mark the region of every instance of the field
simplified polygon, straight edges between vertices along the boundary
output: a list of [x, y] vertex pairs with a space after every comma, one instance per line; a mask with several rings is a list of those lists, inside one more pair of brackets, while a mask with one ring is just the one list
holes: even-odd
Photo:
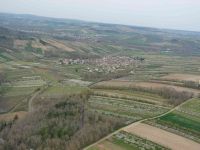
[[116, 134], [112, 137], [105, 141], [93, 147], [88, 149], [89, 150], [139, 150], [143, 149], [148, 150], [154, 149], [155, 150], [168, 150], [168, 148], [161, 146], [153, 142], [147, 140], [143, 138], [141, 138], [137, 136], [124, 131], [122, 131]]
[[199, 142], [200, 136], [200, 128], [199, 109], [199, 104], [200, 102], [198, 98], [194, 98], [183, 105], [176, 110], [166, 115], [152, 121], [148, 122], [147, 123], [161, 128], [180, 135], [191, 139], [196, 141]]
[[133, 126], [129, 126], [125, 131], [136, 135], [141, 137], [147, 139], [164, 146], [174, 150], [186, 150], [190, 149], [194, 150], [198, 150], [200, 146], [200, 144], [196, 143], [192, 141], [182, 137], [175, 134], [170, 133], [155, 127], [150, 126], [145, 124], [138, 124], [138, 125], [131, 127]]
[[[178, 104], [169, 103], [172, 95], [173, 91], [177, 91], [174, 93], [175, 98], [174, 100], [179, 99], [175, 95], [182, 93], [193, 93], [194, 98], [199, 95], [200, 90], [187, 87], [176, 82], [167, 80], [163, 83], [155, 82], [151, 81], [152, 79], [148, 82], [140, 81], [134, 82], [130, 81], [130, 77], [125, 79], [121, 79], [106, 81], [99, 82], [90, 86], [93, 90], [92, 92], [94, 96], [90, 99], [91, 106], [98, 112], [104, 113], [110, 115], [127, 118], [127, 114], [130, 116], [138, 116], [141, 118], [134, 120], [133, 118], [129, 118], [131, 124], [124, 128], [123, 128], [115, 134], [125, 131], [132, 136], [139, 136], [140, 138], [149, 140], [158, 144], [158, 146], [162, 145], [166, 148], [177, 150], [182, 149], [188, 149], [192, 147], [192, 149], [198, 149], [200, 145], [198, 143], [200, 138], [198, 129], [200, 129], [198, 116], [199, 114], [199, 99], [197, 98], [189, 99], [192, 97], [188, 97], [186, 100], [182, 101]], [[88, 148], [92, 150], [122, 149], [137, 149], [138, 146], [130, 145], [129, 140], [125, 142], [120, 141], [117, 142], [113, 139], [116, 135], [112, 135], [107, 138], [93, 146]], [[158, 81], [164, 81], [158, 77]], [[164, 94], [171, 95], [170, 98]], [[146, 124], [141, 123], [140, 120], [145, 122]], [[172, 89], [166, 93], [167, 89]], [[161, 111], [160, 108], [164, 110], [166, 111]], [[164, 89], [164, 92], [160, 89]], [[178, 139], [175, 142], [174, 139]], [[148, 149], [147, 147], [143, 149]], [[146, 125], [148, 124], [152, 126]], [[148, 109], [147, 104], [149, 107]], [[172, 107], [177, 106], [174, 108]]]
[[48, 40], [48, 42], [47, 40], [48, 44], [56, 47], [59, 49], [66, 51], [73, 52], [71, 51], [75, 51], [75, 50], [71, 48], [64, 44], [64, 43], [53, 40]]
[[11, 111], [23, 111], [27, 110], [28, 102], [28, 100], [29, 96], [37, 89], [34, 87], [9, 87], [7, 92], [1, 97], [0, 106], [1, 113], [5, 113]]
[[200, 104], [200, 99], [199, 98], [195, 98], [193, 99], [190, 101], [189, 101], [185, 104], [178, 108], [178, 111], [182, 112], [189, 115], [197, 117], [200, 115], [200, 108], [199, 110]]
[[140, 102], [145, 102], [151, 104], [159, 105], [164, 106], [169, 106], [169, 104], [167, 104], [167, 99], [164, 98], [156, 94], [149, 93], [140, 91], [128, 90], [120, 90], [98, 89], [93, 89], [93, 94], [99, 96], [105, 96], [109, 97], [126, 99], [133, 100]]
[[141, 102], [139, 102], [132, 100], [123, 99], [117, 98], [113, 98], [98, 96], [92, 96], [89, 100], [89, 105], [91, 109], [95, 112], [104, 113], [102, 114], [110, 115], [118, 117], [126, 118], [132, 122], [146, 118], [152, 117], [163, 113], [167, 111], [168, 109], [167, 107], [163, 107], [150, 104]]
[[48, 98], [52, 98], [56, 97], [55, 98], [59, 96], [62, 97], [66, 95], [77, 93], [78, 93], [85, 89], [84, 87], [76, 86], [70, 85], [72, 86], [68, 86], [64, 85], [66, 86], [60, 85], [53, 85], [55, 86], [51, 86], [40, 95], [42, 97], [46, 98], [50, 97]]

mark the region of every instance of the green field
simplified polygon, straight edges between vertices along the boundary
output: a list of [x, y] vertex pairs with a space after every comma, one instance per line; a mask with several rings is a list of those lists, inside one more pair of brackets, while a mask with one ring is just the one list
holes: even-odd
[[[164, 128], [170, 131], [186, 137], [194, 140], [200, 142], [200, 128], [199, 109], [199, 101], [200, 99], [198, 98], [194, 98], [183, 105], [175, 111], [157, 119], [150, 122], [146, 122], [152, 124], [161, 128]], [[166, 127], [168, 128], [165, 128]]]
[[178, 110], [179, 111], [187, 114], [192, 116], [199, 117], [200, 113], [200, 108], [199, 110], [200, 106], [200, 99], [198, 98], [194, 98], [194, 99], [181, 106]]
[[66, 86], [58, 85], [53, 85], [55, 86], [51, 86], [39, 96], [44, 97], [54, 97], [59, 96], [63, 97], [62, 96], [71, 94], [71, 95], [82, 92], [83, 90], [88, 89], [83, 87], [77, 86], [68, 86], [64, 85]]
[[3, 96], [1, 98], [0, 103], [0, 107], [1, 113], [4, 113], [10, 111], [20, 111], [27, 110], [27, 107], [28, 99], [33, 92], [38, 88], [35, 87], [9, 87], [7, 92], [5, 92]]
[[164, 116], [159, 119], [158, 122], [164, 122], [163, 124], [167, 125], [168, 123], [175, 127], [175, 126], [180, 127], [186, 130], [188, 129], [190, 131], [196, 133], [194, 132], [199, 133], [200, 131], [200, 122], [195, 119], [192, 118], [192, 116], [188, 116], [183, 114], [174, 113], [170, 113], [170, 114]]

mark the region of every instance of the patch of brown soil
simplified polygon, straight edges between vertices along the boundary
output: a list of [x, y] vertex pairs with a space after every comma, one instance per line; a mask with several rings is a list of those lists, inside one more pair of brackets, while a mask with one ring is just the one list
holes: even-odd
[[59, 41], [51, 40], [46, 41], [51, 45], [58, 48], [59, 49], [70, 52], [76, 51], [74, 49], [69, 47], [63, 43]]
[[14, 40], [14, 47], [17, 48], [23, 48], [27, 45], [28, 41], [26, 40]]
[[0, 115], [0, 121], [12, 121], [17, 114], [18, 118], [19, 119], [24, 118], [27, 114], [27, 112], [23, 111], [18, 111], [20, 112], [9, 113]]
[[125, 131], [136, 135], [154, 142], [164, 146], [172, 149], [173, 150], [199, 150], [200, 148], [200, 144], [188, 139], [172, 133], [166, 131], [149, 125], [141, 123], [138, 124], [133, 126], [129, 126], [123, 130], [125, 130]]
[[101, 150], [122, 150], [124, 149], [114, 144], [113, 143], [108, 141], [108, 140], [105, 141], [97, 145], [98, 149]]

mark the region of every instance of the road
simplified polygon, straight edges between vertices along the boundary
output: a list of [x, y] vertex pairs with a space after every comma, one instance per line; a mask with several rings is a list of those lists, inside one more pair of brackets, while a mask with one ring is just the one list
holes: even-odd
[[40, 90], [36, 92], [31, 96], [31, 97], [28, 102], [28, 111], [31, 112], [33, 111], [33, 105], [32, 104], [34, 99], [40, 94], [41, 90]]

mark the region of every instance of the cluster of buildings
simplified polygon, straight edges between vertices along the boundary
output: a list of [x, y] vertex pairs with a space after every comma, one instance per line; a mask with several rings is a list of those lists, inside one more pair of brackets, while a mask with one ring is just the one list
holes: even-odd
[[80, 58], [76, 59], [68, 59], [64, 58], [66, 59], [60, 59], [58, 63], [64, 65], [78, 64], [85, 64], [85, 59], [78, 59]]
[[101, 58], [82, 59], [78, 58], [79, 59], [61, 59], [59, 60], [59, 64], [67, 65], [74, 64], [87, 64], [92, 67], [88, 67], [87, 70], [90, 72], [115, 72], [117, 70], [122, 70], [126, 68], [134, 65], [134, 66], [139, 62], [145, 61], [143, 57], [138, 57], [120, 56], [106, 56]]

